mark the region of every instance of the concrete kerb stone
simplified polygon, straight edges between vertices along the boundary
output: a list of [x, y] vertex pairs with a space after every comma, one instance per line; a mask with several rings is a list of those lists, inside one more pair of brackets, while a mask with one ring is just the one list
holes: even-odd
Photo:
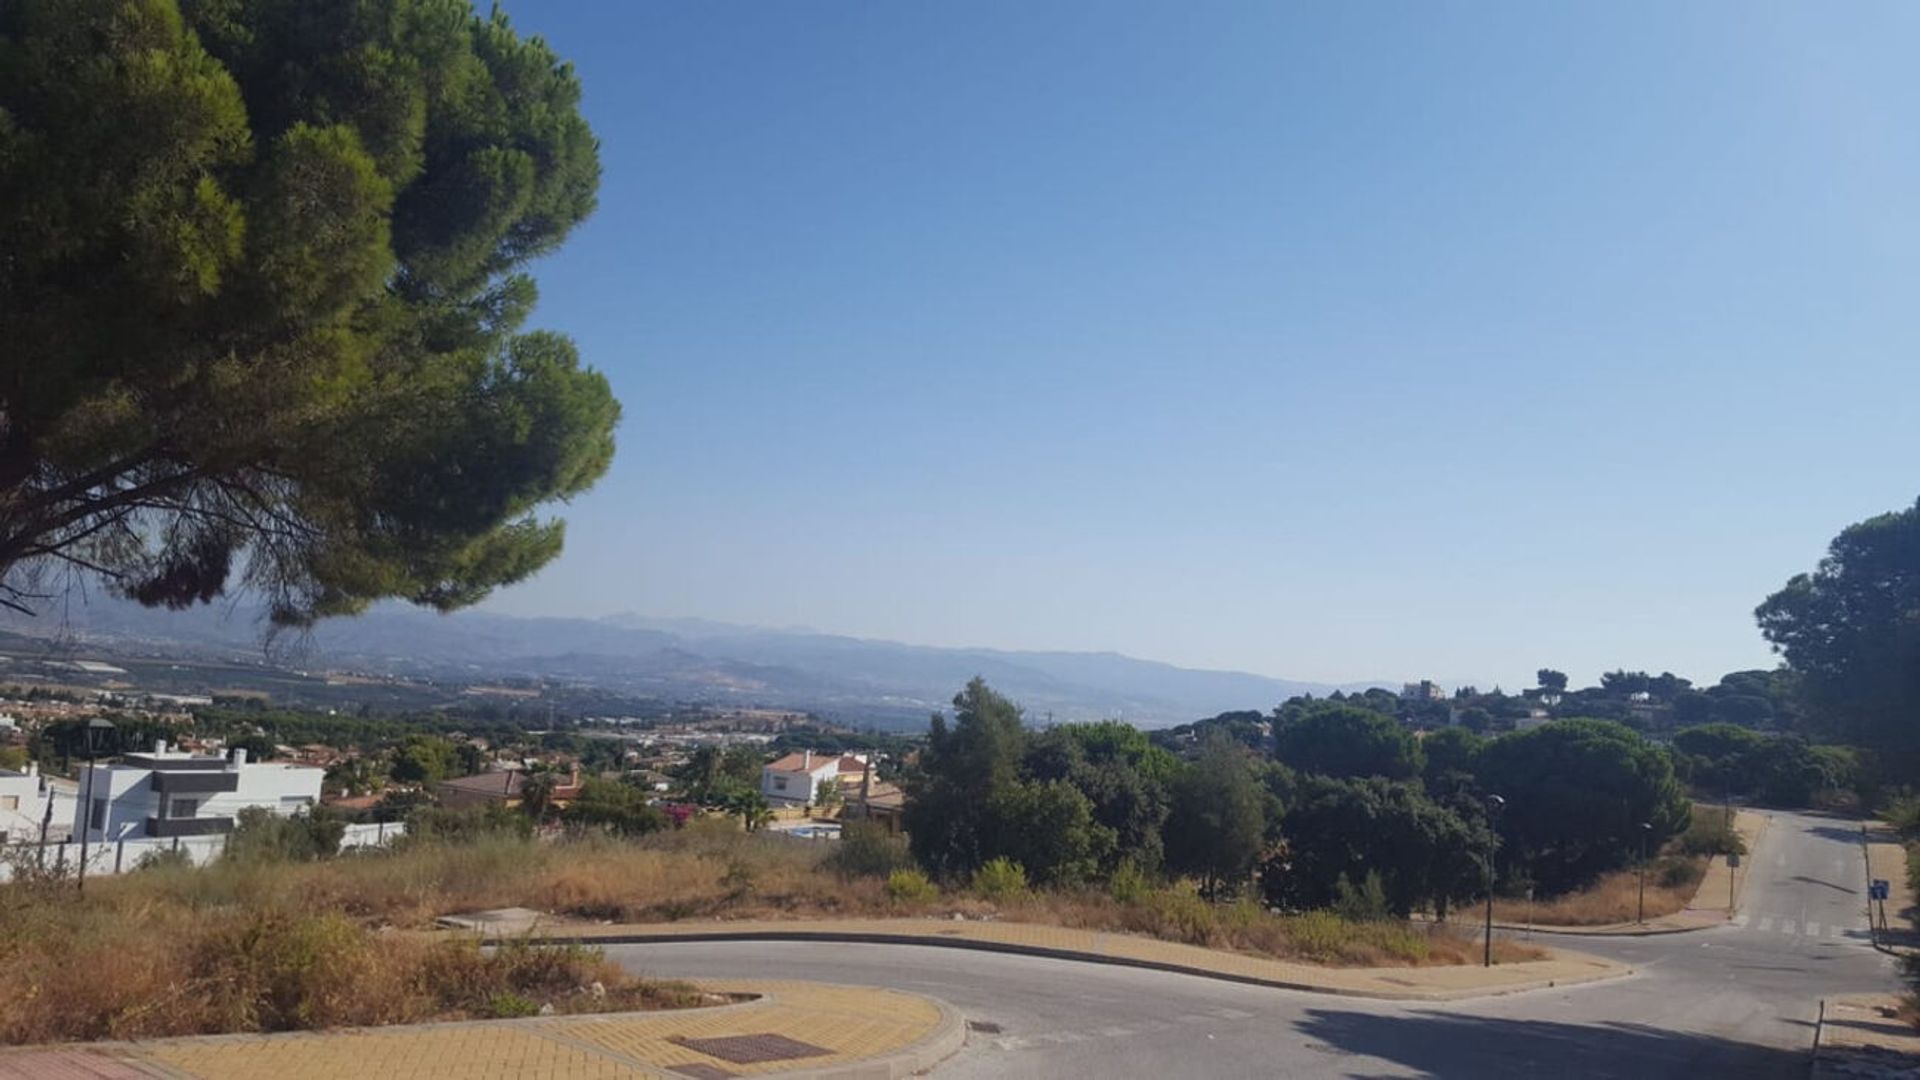
[[1372, 990], [1256, 976], [1179, 963], [1027, 944], [944, 936], [858, 931], [780, 930], [764, 929], [746, 930], [704, 930], [670, 933], [618, 933], [532, 937], [529, 943], [601, 946], [737, 941], [775, 941], [910, 945], [1035, 956], [1072, 961], [1152, 970], [1291, 991], [1375, 1000], [1439, 1002], [1498, 996], [1587, 983], [1631, 975], [1634, 971], [1625, 965], [1567, 977], [1532, 980], [1499, 986], [1445, 989]]

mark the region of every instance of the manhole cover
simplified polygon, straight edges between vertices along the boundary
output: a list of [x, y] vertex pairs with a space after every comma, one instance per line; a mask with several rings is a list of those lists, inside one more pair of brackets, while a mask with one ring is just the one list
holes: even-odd
[[987, 1034], [1001, 1034], [1004, 1029], [1000, 1024], [988, 1021], [976, 1020], [967, 1020], [967, 1027], [971, 1031]]
[[669, 1041], [712, 1057], [737, 1064], [754, 1064], [798, 1058], [831, 1055], [835, 1051], [773, 1033], [757, 1033], [745, 1035], [699, 1038], [673, 1036]]

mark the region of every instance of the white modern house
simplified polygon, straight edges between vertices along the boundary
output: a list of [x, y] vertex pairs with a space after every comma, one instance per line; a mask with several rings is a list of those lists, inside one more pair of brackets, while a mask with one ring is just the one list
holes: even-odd
[[763, 767], [762, 780], [762, 794], [771, 804], [800, 805], [813, 803], [822, 783], [834, 780], [845, 794], [851, 785], [858, 787], [867, 769], [867, 755], [817, 754], [809, 750], [789, 754]]
[[127, 754], [116, 764], [82, 767], [78, 787], [80, 803], [73, 818], [76, 839], [84, 828], [92, 842], [215, 835], [231, 832], [241, 810], [257, 806], [286, 817], [319, 804], [324, 770], [317, 767], [282, 763], [249, 763], [245, 749], [234, 749], [230, 758], [196, 755], [170, 749], [159, 741], [151, 753]]
[[45, 839], [51, 841], [64, 840], [76, 813], [76, 800], [69, 785], [56, 784], [53, 779], [40, 774], [36, 763], [29, 763], [24, 772], [0, 769], [0, 844], [40, 842], [43, 823], [49, 835]]

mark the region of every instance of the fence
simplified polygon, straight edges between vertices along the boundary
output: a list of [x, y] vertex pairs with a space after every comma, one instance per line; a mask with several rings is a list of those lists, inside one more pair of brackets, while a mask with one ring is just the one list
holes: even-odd
[[[225, 850], [226, 835], [196, 837], [142, 838], [91, 842], [87, 845], [86, 872], [89, 876], [117, 874], [137, 869], [145, 856], [169, 852], [180, 852], [194, 866], [209, 864]], [[69, 869], [79, 869], [81, 845], [77, 840], [41, 845], [31, 843], [8, 845], [6, 852], [12, 858], [0, 858], [0, 882], [8, 881], [18, 860], [44, 860], [45, 865]], [[379, 847], [405, 833], [404, 822], [347, 825], [341, 841], [341, 850]]]

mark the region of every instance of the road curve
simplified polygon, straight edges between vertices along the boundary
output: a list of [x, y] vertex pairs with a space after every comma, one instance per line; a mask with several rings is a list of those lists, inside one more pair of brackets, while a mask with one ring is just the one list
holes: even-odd
[[1589, 986], [1438, 1005], [1380, 1003], [1244, 986], [1196, 977], [1039, 958], [908, 946], [796, 943], [711, 943], [609, 947], [608, 954], [634, 970], [661, 976], [804, 979], [894, 987], [946, 999], [979, 1026], [962, 1053], [937, 1071], [940, 1077], [1096, 1077], [1161, 1075], [1347, 1077], [1453, 1076], [1736, 1077], [1804, 1076], [1818, 998], [1832, 994], [1889, 989], [1895, 968], [1865, 940], [1865, 877], [1854, 827], [1839, 819], [1779, 813], [1750, 861], [1753, 872], [1735, 923], [1714, 930], [1652, 938], [1555, 938], [1556, 943], [1626, 960], [1639, 974]]

